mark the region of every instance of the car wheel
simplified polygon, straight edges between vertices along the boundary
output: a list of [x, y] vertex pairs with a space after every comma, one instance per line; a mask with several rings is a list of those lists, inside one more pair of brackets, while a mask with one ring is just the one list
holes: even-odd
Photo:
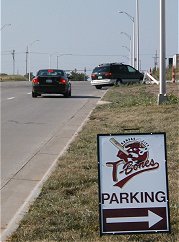
[[118, 85], [122, 84], [122, 80], [121, 79], [117, 79], [115, 83], [115, 86], [120, 86]]
[[72, 91], [68, 90], [67, 91], [64, 95], [65, 98], [67, 98], [71, 96], [71, 92]]
[[96, 87], [95, 85], [96, 89], [101, 89], [103, 87], [100, 85], [96, 85]]
[[69, 93], [69, 97], [71, 97], [71, 89], [70, 87]]
[[139, 84], [144, 84], [145, 83], [144, 79], [139, 79]]
[[32, 91], [32, 97], [35, 98], [39, 95], [37, 93]]

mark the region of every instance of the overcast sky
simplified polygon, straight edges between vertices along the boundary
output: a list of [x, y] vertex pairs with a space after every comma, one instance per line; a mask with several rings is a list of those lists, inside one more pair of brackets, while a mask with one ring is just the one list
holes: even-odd
[[[113, 62], [120, 62], [129, 63], [129, 51], [126, 49], [130, 47], [129, 39], [123, 32], [132, 36], [132, 22], [126, 14], [119, 14], [118, 11], [125, 11], [135, 18], [135, 12], [136, 0], [1, 0], [1, 27], [8, 23], [12, 26], [5, 26], [1, 31], [1, 59], [2, 63], [1, 68], [1, 72], [11, 74], [13, 71], [12, 50], [15, 50], [15, 73], [25, 74], [26, 70], [26, 56], [25, 54], [28, 44], [31, 52], [31, 69], [35, 74], [39, 68], [49, 68], [49, 54], [51, 57], [51, 68], [57, 68], [57, 53], [62, 56], [58, 57], [58, 67], [64, 69], [75, 69], [82, 70], [87, 69], [89, 74], [92, 69], [100, 63]], [[140, 64], [141, 70], [148, 70], [154, 66], [154, 58], [156, 51], [159, 53], [159, 0], [139, 0], [139, 18], [140, 38], [139, 42], [140, 54]], [[178, 24], [179, 20], [178, 15], [179, 9], [178, 0], [165, 0], [166, 4], [166, 57], [171, 57], [178, 52]], [[70, 55], [62, 55], [63, 54], [72, 54]]]

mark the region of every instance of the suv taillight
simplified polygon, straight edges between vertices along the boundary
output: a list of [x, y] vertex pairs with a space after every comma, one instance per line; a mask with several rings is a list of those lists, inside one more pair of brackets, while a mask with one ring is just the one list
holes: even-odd
[[94, 79], [95, 79], [96, 75], [97, 74], [91, 74], [91, 78]]
[[113, 75], [112, 74], [111, 72], [108, 72], [104, 74], [105, 76], [105, 77], [109, 78]]
[[66, 84], [67, 82], [68, 81], [62, 78], [58, 81], [62, 84]]
[[32, 79], [32, 82], [35, 84], [39, 84], [39, 80], [38, 77], [36, 77]]

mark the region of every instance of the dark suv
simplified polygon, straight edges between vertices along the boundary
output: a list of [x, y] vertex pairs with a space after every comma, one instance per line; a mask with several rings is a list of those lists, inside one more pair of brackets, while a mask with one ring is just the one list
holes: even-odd
[[140, 82], [144, 79], [143, 78], [144, 75], [134, 68], [132, 66], [120, 63], [105, 63], [107, 64], [102, 64], [94, 68], [94, 69], [91, 75], [91, 85], [95, 86], [97, 89], [101, 89], [104, 86], [111, 86], [115, 84], [135, 83]]

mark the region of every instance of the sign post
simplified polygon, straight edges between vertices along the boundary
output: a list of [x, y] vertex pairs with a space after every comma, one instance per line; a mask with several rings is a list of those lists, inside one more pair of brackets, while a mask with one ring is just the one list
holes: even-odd
[[166, 157], [166, 142], [165, 133], [141, 134], [121, 134], [117, 135], [105, 134], [98, 135], [98, 162], [99, 184], [99, 200], [100, 222], [100, 235], [109, 234], [142, 233], [161, 232], [170, 232], [169, 215], [169, 210]]

